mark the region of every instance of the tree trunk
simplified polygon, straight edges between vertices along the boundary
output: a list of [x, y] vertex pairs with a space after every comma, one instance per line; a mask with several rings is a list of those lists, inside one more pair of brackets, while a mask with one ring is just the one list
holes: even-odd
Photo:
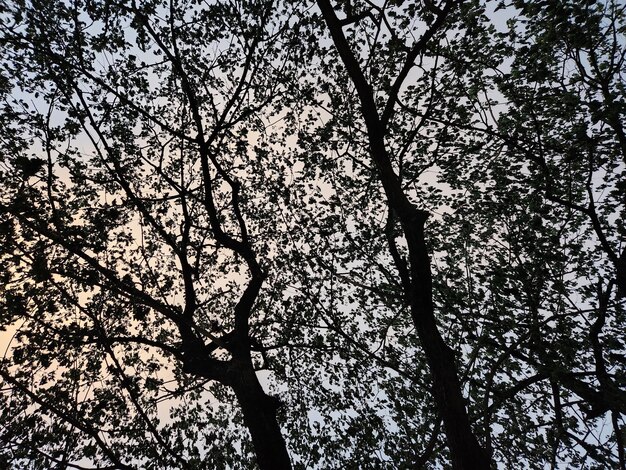
[[413, 322], [424, 351], [433, 379], [433, 396], [438, 410], [442, 418], [454, 470], [487, 470], [491, 468], [490, 456], [480, 445], [471, 427], [464, 400], [453, 351], [445, 343], [441, 336], [436, 322], [432, 294], [432, 279], [429, 256], [425, 241], [424, 226], [428, 214], [416, 208], [409, 200], [403, 190], [399, 179], [392, 169], [385, 145], [375, 113], [371, 111], [366, 117], [372, 157], [377, 165], [389, 206], [398, 215], [408, 247], [409, 255], [410, 285], [404, 286], [405, 294], [410, 306]]
[[[443, 341], [436, 324], [432, 295], [432, 282], [429, 258], [424, 239], [424, 225], [426, 213], [417, 209], [410, 201], [403, 189], [400, 177], [394, 171], [385, 143], [389, 115], [381, 122], [374, 92], [365, 75], [343, 32], [342, 26], [329, 0], [316, 0], [329, 29], [331, 36], [348, 74], [356, 88], [367, 130], [371, 157], [376, 166], [389, 206], [398, 216], [409, 248], [410, 266], [410, 285], [404, 285], [405, 293], [410, 305], [414, 323], [433, 377], [433, 393], [436, 405], [442, 417], [454, 470], [481, 470], [490, 468], [490, 457], [480, 446], [471, 428], [462, 393], [453, 352]], [[396, 97], [392, 96], [385, 109], [393, 109]], [[418, 53], [423, 44], [418, 41], [413, 52]], [[410, 69], [412, 60], [405, 64]]]
[[452, 466], [455, 470], [477, 470], [490, 468], [490, 459], [487, 453], [480, 445], [472, 430], [463, 397], [453, 350], [447, 346], [441, 336], [436, 323], [432, 298], [432, 279], [429, 258], [424, 238], [424, 230], [423, 226], [426, 216], [415, 210], [414, 215], [407, 220], [400, 219], [409, 247], [411, 282], [411, 292], [407, 292], [413, 321], [425, 354], [433, 379], [433, 396], [443, 420], [449, 448], [451, 452]]
[[277, 411], [279, 404], [277, 399], [268, 395], [264, 392], [255, 372], [251, 369], [240, 372], [232, 385], [242, 409], [245, 425], [249, 429], [256, 454], [258, 466], [262, 470], [287, 470], [292, 468], [287, 448], [277, 421]]

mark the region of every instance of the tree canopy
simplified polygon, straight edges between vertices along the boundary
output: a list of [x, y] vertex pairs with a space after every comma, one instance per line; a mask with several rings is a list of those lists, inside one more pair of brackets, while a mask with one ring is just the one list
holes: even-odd
[[483, 0], [402, 1], [158, 0], [9, 0], [0, 4], [0, 467], [37, 469], [374, 468], [626, 468], [626, 359], [624, 342], [626, 273], [626, 6], [616, 0], [487, 1]]

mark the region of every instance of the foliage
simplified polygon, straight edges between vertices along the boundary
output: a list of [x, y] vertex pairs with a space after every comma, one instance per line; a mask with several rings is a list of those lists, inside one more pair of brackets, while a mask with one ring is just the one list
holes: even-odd
[[[481, 2], [257, 1], [15, 1], [0, 3], [0, 264], [0, 329], [4, 356], [0, 363], [0, 465], [9, 468], [374, 468], [472, 468], [464, 461], [441, 393], [460, 397], [469, 437], [497, 468], [624, 468], [625, 363], [623, 338], [626, 255], [625, 7], [614, 1]], [[427, 294], [431, 312], [416, 300]]]

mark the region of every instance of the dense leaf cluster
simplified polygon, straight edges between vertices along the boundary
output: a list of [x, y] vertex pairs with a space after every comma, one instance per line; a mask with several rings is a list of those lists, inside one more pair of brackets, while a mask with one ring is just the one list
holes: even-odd
[[625, 468], [626, 365], [624, 340], [626, 277], [626, 7], [616, 0], [479, 1], [374, 1], [182, 0], [129, 2], [113, 0], [0, 1], [0, 468], [458, 468]]

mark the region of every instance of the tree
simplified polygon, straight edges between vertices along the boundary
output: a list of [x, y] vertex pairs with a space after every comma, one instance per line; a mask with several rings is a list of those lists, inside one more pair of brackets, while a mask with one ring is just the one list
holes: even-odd
[[[536, 413], [550, 431], [545, 436], [526, 434], [526, 442], [534, 441], [535, 466], [543, 461], [556, 466], [559, 459], [570, 459], [571, 464], [583, 466], [590, 453], [603, 466], [624, 466], [619, 415], [623, 413], [622, 344], [618, 330], [623, 322], [623, 304], [612, 288], [620, 283], [620, 222], [623, 210], [622, 193], [623, 169], [619, 139], [623, 111], [618, 111], [622, 85], [623, 50], [618, 44], [623, 33], [623, 9], [612, 2], [547, 2], [541, 5], [517, 2], [517, 16], [501, 34], [505, 40], [501, 54], [514, 59], [466, 87], [465, 97], [480, 112], [473, 121], [455, 123], [462, 132], [480, 133], [489, 139], [489, 145], [482, 145], [480, 161], [470, 164], [469, 179], [454, 177], [450, 182], [472, 195], [456, 202], [457, 224], [472, 220], [463, 237], [471, 254], [465, 284], [474, 291], [472, 306], [485, 315], [482, 332], [490, 344], [482, 350], [485, 358], [496, 354], [484, 383], [488, 383], [483, 410], [486, 427], [497, 406], [488, 406], [494, 377], [505, 370], [513, 382], [495, 403], [514, 400], [519, 393], [529, 394], [545, 404]], [[535, 427], [533, 422], [511, 423], [510, 416], [521, 414], [511, 402], [501, 425]], [[517, 447], [501, 450], [512, 463], [523, 452]], [[615, 436], [600, 433], [588, 440], [608, 420]], [[491, 256], [483, 243], [498, 243]], [[572, 452], [572, 445], [584, 448], [586, 453]], [[465, 286], [451, 279], [458, 289]], [[610, 92], [601, 93], [610, 82]], [[528, 395], [521, 402], [528, 404]]]
[[[404, 298], [409, 305], [414, 325], [422, 345], [433, 380], [432, 392], [445, 427], [454, 468], [489, 468], [489, 459], [479, 444], [472, 430], [463, 397], [453, 350], [445, 342], [436, 323], [430, 262], [425, 237], [425, 223], [429, 214], [411, 201], [394, 166], [386, 141], [392, 138], [393, 119], [402, 88], [417, 58], [426, 55], [432, 37], [445, 31], [443, 25], [455, 5], [451, 0], [437, 7], [425, 2], [420, 12], [413, 12], [427, 25], [424, 32], [412, 44], [406, 45], [406, 37], [398, 37], [399, 26], [382, 21], [395, 10], [381, 7], [372, 32], [364, 32], [373, 38], [363, 62], [374, 67], [386, 66], [380, 77], [369, 69], [369, 81], [357, 55], [344, 33], [343, 26], [360, 20], [364, 16], [350, 10], [351, 2], [346, 3], [345, 19], [340, 22], [330, 1], [320, 0], [318, 4], [339, 55], [354, 86], [359, 100], [361, 116], [365, 124], [369, 152], [385, 194], [390, 213], [390, 227], [399, 222], [408, 249], [408, 262], [397, 251], [393, 233], [389, 238], [390, 249], [394, 257], [394, 263], [401, 280]], [[379, 48], [390, 52], [385, 63], [377, 57]], [[387, 43], [376, 40], [382, 31], [389, 28]], [[410, 138], [405, 140], [405, 148], [413, 145]], [[401, 49], [399, 55], [393, 48]]]
[[[538, 9], [532, 4], [501, 5], [511, 17], [509, 31], [497, 31], [485, 17], [482, 5], [465, 5], [460, 24], [449, 14], [441, 36], [423, 33], [441, 11], [424, 6], [425, 23], [418, 23], [419, 10], [414, 6], [391, 3], [380, 6], [340, 1], [335, 10], [326, 2], [321, 8], [338, 52], [336, 57], [326, 49], [322, 56], [329, 56], [323, 76], [331, 78], [319, 88], [332, 91], [324, 104], [331, 114], [322, 134], [329, 145], [335, 167], [351, 168], [350, 161], [377, 173], [389, 204], [393, 209], [393, 178], [412, 203], [446, 215], [428, 224], [431, 251], [443, 255], [431, 293], [437, 305], [438, 320], [451, 329], [457, 357], [466, 352], [470, 405], [484, 426], [480, 433], [489, 453], [496, 452], [497, 461], [519, 462], [522, 454], [532, 466], [569, 458], [580, 465], [590, 454], [605, 467], [624, 460], [619, 418], [612, 417], [615, 436], [600, 435], [590, 445], [586, 429], [601, 428], [608, 409], [618, 417], [623, 409], [619, 333], [606, 328], [607, 342], [598, 339], [608, 317], [617, 328], [623, 323], [622, 302], [610, 302], [612, 285], [620, 280], [619, 253], [611, 255], [614, 267], [605, 271], [597, 250], [616, 253], [617, 240], [603, 241], [606, 222], [621, 219], [620, 188], [623, 173], [618, 142], [622, 111], [619, 105], [605, 106], [595, 119], [612, 120], [594, 152], [605, 152], [599, 167], [587, 170], [587, 158], [574, 149], [583, 147], [570, 123], [593, 119], [580, 98], [579, 78], [571, 72], [571, 56], [562, 53], [565, 41], [588, 37], [586, 51], [600, 51], [602, 68], [613, 75], [592, 81], [599, 95], [602, 81], [611, 83], [610, 100], [618, 103], [621, 91], [623, 11], [614, 4], [596, 3], [580, 6], [552, 1]], [[547, 142], [561, 155], [568, 153], [568, 165], [550, 170], [551, 186], [545, 183], [546, 164], [531, 165], [546, 154]], [[504, 408], [498, 424], [508, 430], [499, 436], [498, 449], [493, 447], [491, 418]], [[401, 280], [406, 264], [393, 242], [388, 254], [395, 262]], [[473, 431], [450, 418], [451, 431], [468, 435]], [[611, 195], [602, 199], [603, 216], [597, 217], [594, 205], [602, 190]], [[527, 418], [511, 423], [511, 416], [525, 415], [534, 399], [540, 403]], [[572, 208], [572, 190], [582, 195], [587, 201]], [[437, 186], [423, 173], [430, 168], [436, 173]], [[605, 179], [599, 191], [593, 187], [599, 172]], [[476, 467], [478, 457], [465, 458], [465, 466]], [[535, 135], [537, 120], [549, 137]], [[547, 433], [529, 434], [534, 427], [552, 429]], [[410, 85], [402, 87], [403, 73], [411, 74]], [[502, 373], [508, 374], [497, 387], [493, 382]], [[596, 235], [586, 232], [587, 217]], [[361, 179], [359, 192], [372, 181]], [[616, 360], [607, 366], [605, 357], [610, 354]], [[339, 58], [346, 67], [335, 72]], [[398, 121], [387, 126], [385, 115]], [[601, 349], [612, 343], [613, 354]], [[411, 243], [404, 227], [409, 256]], [[432, 41], [420, 42], [420, 32]], [[611, 441], [612, 452], [601, 451]], [[582, 455], [570, 446], [586, 449]], [[349, 76], [354, 89], [344, 83]], [[519, 408], [514, 402], [523, 393]], [[455, 389], [449, 381], [445, 392]], [[398, 290], [407, 293], [406, 282]], [[586, 315], [598, 315], [592, 323]], [[414, 273], [404, 279], [421, 278]], [[603, 379], [593, 379], [599, 370]], [[442, 185], [446, 195], [437, 194]], [[461, 397], [458, 410], [465, 408]]]
[[260, 366], [253, 356], [255, 330], [267, 328], [254, 307], [269, 273], [270, 258], [258, 254], [271, 248], [271, 241], [254, 242], [263, 221], [263, 208], [254, 209], [255, 186], [263, 183], [262, 176], [248, 172], [256, 165], [271, 178], [282, 173], [278, 160], [265, 165], [259, 116], [282, 91], [282, 75], [288, 71], [279, 61], [282, 7], [271, 2], [216, 4], [201, 7], [194, 2], [145, 2], [141, 5], [107, 2], [16, 2], [2, 8], [5, 87], [2, 216], [4, 277], [2, 325], [16, 325], [12, 350], [0, 373], [15, 395], [10, 395], [7, 420], [15, 426], [3, 437], [5, 458], [18, 465], [27, 458], [43, 466], [64, 465], [84, 457], [125, 469], [138, 464], [156, 468], [228, 465], [238, 444], [231, 443], [231, 451], [207, 453], [188, 436], [203, 435], [210, 441], [220, 421], [201, 429], [186, 406], [171, 416], [179, 437], [155, 425], [159, 402], [170, 397], [194, 398], [196, 406], [207, 406], [226, 393], [236, 396], [261, 468], [290, 468], [289, 456], [276, 417], [279, 401], [264, 391], [255, 370]]
[[494, 5], [478, 1], [402, 2], [150, 1], [56, 1], [1, 4], [0, 115], [0, 223], [2, 274], [0, 320], [9, 347], [0, 365], [1, 464], [17, 468], [398, 468], [582, 467], [625, 467], [622, 416], [625, 407], [623, 326], [624, 190], [623, 132], [624, 8], [617, 3], [550, 1]]

